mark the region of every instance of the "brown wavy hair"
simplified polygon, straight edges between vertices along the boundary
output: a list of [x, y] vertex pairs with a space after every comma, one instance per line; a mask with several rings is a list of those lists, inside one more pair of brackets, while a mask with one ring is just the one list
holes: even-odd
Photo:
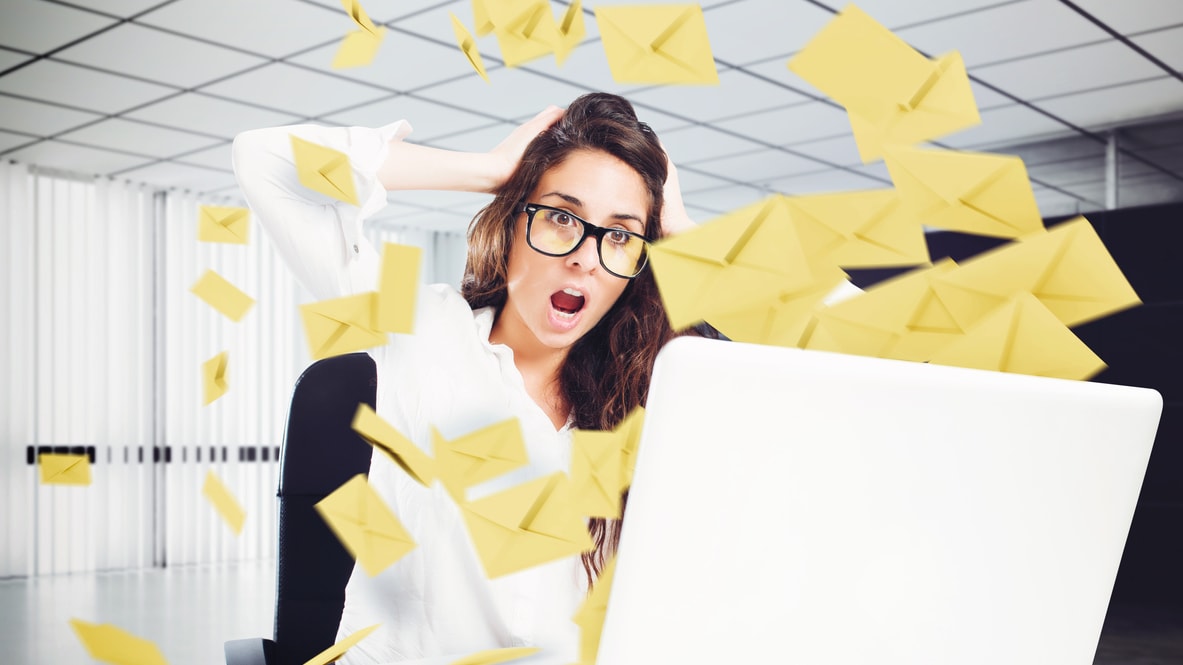
[[[530, 195], [545, 172], [563, 162], [574, 150], [604, 151], [632, 167], [641, 177], [650, 196], [644, 233], [651, 241], [661, 237], [660, 216], [667, 170], [666, 155], [651, 127], [638, 120], [631, 104], [620, 96], [594, 92], [577, 98], [554, 125], [539, 134], [527, 147], [517, 169], [496, 193], [494, 200], [476, 214], [468, 230], [469, 249], [461, 292], [473, 309], [490, 306], [500, 309], [506, 303], [508, 260], [521, 203]], [[590, 430], [613, 430], [634, 407], [645, 403], [656, 353], [673, 337], [651, 270], [647, 269], [629, 282], [619, 299], [596, 326], [572, 345], [559, 374], [560, 393], [566, 405], [572, 410], [575, 428]], [[619, 543], [622, 520], [590, 519], [588, 527], [595, 547], [581, 556], [589, 584], [597, 577]], [[621, 498], [622, 517], [627, 491]]]

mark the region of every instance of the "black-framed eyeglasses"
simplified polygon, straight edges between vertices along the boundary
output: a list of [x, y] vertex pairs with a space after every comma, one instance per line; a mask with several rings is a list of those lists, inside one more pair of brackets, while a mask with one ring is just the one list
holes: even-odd
[[650, 241], [642, 235], [618, 228], [596, 226], [565, 210], [539, 204], [525, 203], [520, 210], [527, 215], [527, 242], [530, 247], [541, 254], [557, 257], [566, 256], [576, 251], [587, 237], [592, 236], [596, 239], [598, 257], [603, 268], [613, 275], [621, 278], [632, 279], [642, 272], [647, 262]]

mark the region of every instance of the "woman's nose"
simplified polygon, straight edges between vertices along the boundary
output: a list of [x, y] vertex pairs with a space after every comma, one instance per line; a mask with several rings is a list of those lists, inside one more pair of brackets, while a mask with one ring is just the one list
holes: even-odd
[[569, 266], [576, 267], [589, 272], [599, 266], [599, 262], [597, 240], [592, 234], [588, 234], [581, 239], [580, 243], [574, 251], [567, 256], [567, 262]]

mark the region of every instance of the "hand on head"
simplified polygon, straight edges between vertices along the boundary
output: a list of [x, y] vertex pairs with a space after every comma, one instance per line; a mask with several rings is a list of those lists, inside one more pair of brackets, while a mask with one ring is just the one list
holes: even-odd
[[663, 190], [663, 205], [661, 213], [661, 225], [663, 237], [667, 237], [696, 226], [685, 209], [682, 197], [677, 169], [667, 152], [667, 164], [668, 174]]
[[553, 105], [548, 107], [526, 122], [516, 128], [490, 152], [500, 164], [500, 172], [494, 189], [499, 188], [510, 176], [516, 168], [527, 146], [537, 135], [551, 126], [562, 117], [564, 110]]

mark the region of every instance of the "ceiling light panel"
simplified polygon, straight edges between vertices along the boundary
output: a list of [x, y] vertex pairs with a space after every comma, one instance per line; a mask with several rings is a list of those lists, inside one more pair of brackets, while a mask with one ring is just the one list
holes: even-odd
[[207, 87], [203, 91], [217, 96], [303, 116], [312, 117], [335, 113], [348, 108], [373, 101], [391, 94], [380, 89], [282, 63], [274, 63]]
[[1162, 76], [1162, 70], [1127, 46], [1115, 40], [1103, 43], [1064, 50], [1018, 61], [976, 68], [973, 74], [978, 78], [1018, 97], [1034, 101], [1059, 95], [1096, 89], [1125, 82], [1150, 79]]
[[1083, 93], [1075, 94], [1037, 102], [1039, 107], [1082, 127], [1101, 128], [1143, 118], [1173, 113], [1183, 109], [1183, 82], [1171, 76], [1164, 76], [1153, 80], [1120, 85]]
[[221, 141], [219, 139], [168, 129], [133, 121], [116, 118], [111, 118], [80, 129], [62, 134], [59, 138], [66, 141], [80, 143], [90, 146], [132, 152], [159, 158], [166, 158], [178, 154], [210, 146]]
[[56, 141], [42, 141], [31, 146], [6, 153], [3, 158], [26, 163], [80, 174], [105, 176], [112, 172], [145, 164], [153, 160], [145, 157], [118, 153], [107, 150], [68, 144]]
[[142, 82], [77, 66], [48, 60], [41, 60], [0, 78], [0, 91], [48, 102], [55, 102], [71, 107], [103, 113], [118, 113], [162, 98], [176, 93], [176, 88]]
[[59, 106], [29, 101], [0, 94], [0, 129], [6, 129], [35, 135], [39, 137], [48, 137], [56, 134], [102, 118], [103, 116], [92, 113], [63, 108]]
[[4, 0], [4, 20], [0, 22], [0, 42], [8, 47], [38, 54], [43, 54], [98, 31], [116, 24], [116, 20], [42, 0]]
[[253, 128], [291, 124], [300, 120], [298, 116], [259, 108], [254, 106], [217, 98], [201, 93], [185, 93], [141, 108], [127, 114], [127, 117], [220, 137], [230, 139], [240, 132]]

